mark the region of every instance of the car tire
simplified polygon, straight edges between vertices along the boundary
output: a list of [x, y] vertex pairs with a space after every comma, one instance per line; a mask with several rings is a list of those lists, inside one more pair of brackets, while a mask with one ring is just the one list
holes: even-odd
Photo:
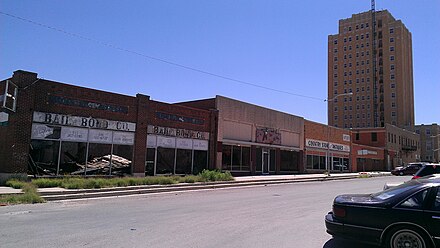
[[402, 176], [405, 174], [402, 172], [400, 172], [399, 175]]
[[404, 226], [399, 228], [395, 228], [389, 232], [388, 237], [386, 241], [386, 247], [389, 248], [412, 247], [425, 248], [432, 248], [431, 240], [423, 233], [414, 228]]

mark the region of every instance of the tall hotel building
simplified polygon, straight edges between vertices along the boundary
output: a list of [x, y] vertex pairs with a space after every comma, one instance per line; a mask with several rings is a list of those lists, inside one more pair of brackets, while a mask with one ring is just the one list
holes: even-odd
[[339, 34], [328, 35], [328, 124], [336, 127], [350, 128], [384, 127], [386, 123], [412, 130], [414, 126], [413, 66], [412, 61], [412, 41], [411, 34], [402, 22], [394, 18], [387, 10], [373, 12], [375, 16], [375, 35], [373, 35], [373, 15], [372, 11], [355, 14], [350, 18], [339, 20]]

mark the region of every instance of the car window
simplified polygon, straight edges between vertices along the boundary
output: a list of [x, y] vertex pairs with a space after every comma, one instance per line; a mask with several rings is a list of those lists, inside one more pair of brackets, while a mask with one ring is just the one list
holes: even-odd
[[434, 203], [434, 210], [439, 211], [440, 211], [440, 187], [438, 187], [437, 190], [437, 192]]
[[408, 182], [397, 186], [371, 195], [371, 197], [382, 200], [385, 200], [395, 196], [399, 194], [415, 188], [418, 187], [419, 183], [418, 183], [413, 180], [412, 180]]
[[425, 166], [420, 169], [416, 174], [418, 176], [422, 177], [428, 175], [439, 173], [440, 173], [440, 166], [436, 166], [428, 165], [430, 166]]
[[409, 198], [400, 204], [398, 207], [404, 208], [417, 209], [421, 209], [423, 206], [424, 201], [426, 197], [428, 190], [429, 189], [426, 189], [413, 195]]

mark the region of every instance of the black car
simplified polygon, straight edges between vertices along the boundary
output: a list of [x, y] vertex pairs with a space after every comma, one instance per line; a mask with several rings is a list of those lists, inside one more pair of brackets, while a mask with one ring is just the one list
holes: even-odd
[[401, 175], [399, 176], [406, 175], [414, 175], [423, 165], [423, 163], [409, 163], [408, 165], [401, 167], [396, 167], [393, 171], [392, 169], [391, 174], [396, 175]]
[[440, 172], [440, 164], [429, 163], [425, 163], [415, 174], [412, 179], [415, 179], [429, 175], [435, 174], [439, 174]]
[[333, 211], [328, 213], [325, 218], [327, 232], [335, 237], [353, 239], [384, 246], [390, 248], [406, 247], [429, 248], [440, 248], [440, 176], [431, 176], [429, 177], [412, 180], [393, 188], [388, 189], [378, 193], [371, 194], [342, 195], [335, 197], [333, 205]]

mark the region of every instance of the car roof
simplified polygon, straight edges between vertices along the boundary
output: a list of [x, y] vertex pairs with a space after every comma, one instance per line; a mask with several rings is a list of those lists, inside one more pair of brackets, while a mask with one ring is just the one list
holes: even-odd
[[429, 183], [437, 185], [440, 185], [440, 174], [433, 174], [431, 175], [430, 175], [416, 179], [418, 181], [422, 183]]

